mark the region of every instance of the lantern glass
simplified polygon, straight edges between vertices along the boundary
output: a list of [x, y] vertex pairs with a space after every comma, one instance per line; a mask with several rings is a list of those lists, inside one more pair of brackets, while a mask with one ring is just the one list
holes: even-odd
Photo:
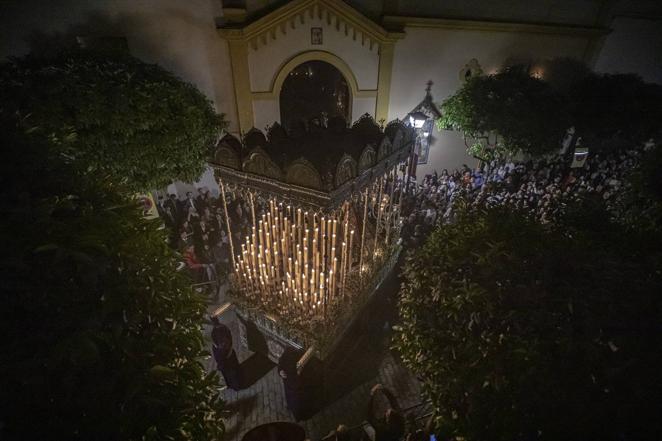
[[410, 114], [409, 117], [411, 126], [412, 126], [416, 129], [421, 129], [425, 123], [427, 119], [427, 116], [421, 112], [415, 112], [417, 113]]

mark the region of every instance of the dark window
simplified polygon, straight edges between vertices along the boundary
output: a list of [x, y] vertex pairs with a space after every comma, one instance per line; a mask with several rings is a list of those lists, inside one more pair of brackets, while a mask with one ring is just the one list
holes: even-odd
[[280, 102], [281, 124], [286, 128], [296, 127], [297, 122], [309, 123], [315, 119], [321, 120], [339, 116], [349, 121], [350, 91], [346, 80], [339, 70], [332, 65], [322, 61], [309, 61], [298, 66], [290, 72], [284, 82], [280, 95]]

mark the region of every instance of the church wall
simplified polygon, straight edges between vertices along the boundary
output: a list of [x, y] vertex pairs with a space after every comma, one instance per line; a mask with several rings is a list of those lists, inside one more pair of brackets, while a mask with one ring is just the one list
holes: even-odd
[[54, 41], [56, 34], [67, 34], [83, 36], [125, 37], [131, 53], [142, 60], [159, 64], [199, 88], [214, 103], [218, 111], [226, 114], [231, 123], [230, 130], [236, 125], [237, 117], [227, 43], [218, 37], [214, 19], [222, 14], [220, 1], [211, 0], [159, 0], [158, 4], [145, 0], [97, 0], [93, 2], [80, 0], [43, 1], [37, 0], [23, 0], [14, 2], [3, 2], [0, 17], [0, 60], [10, 55], [19, 56], [25, 54], [31, 50], [27, 40], [38, 33]]
[[[377, 86], [379, 57], [376, 44], [371, 49], [368, 41], [363, 45], [358, 34], [355, 41], [351, 30], [346, 36], [342, 23], [337, 30], [334, 18], [329, 25], [325, 16], [312, 18], [306, 12], [303, 25], [297, 18], [295, 30], [288, 25], [285, 35], [278, 29], [275, 40], [270, 34], [264, 42], [258, 40], [256, 49], [249, 45], [248, 59], [252, 92], [272, 92], [273, 83], [285, 63], [296, 56], [309, 51], [322, 51], [327, 52], [341, 59], [350, 69], [360, 90], [375, 90]], [[255, 126], [261, 129], [266, 125], [280, 120], [278, 90], [273, 90], [275, 97], [254, 97], [253, 107]], [[356, 119], [366, 112], [375, 114], [375, 98], [353, 97], [352, 120]], [[311, 30], [315, 27], [323, 28], [323, 41], [321, 45], [311, 43]]]
[[280, 121], [280, 110], [278, 100], [274, 99], [254, 99], [253, 104], [253, 109], [254, 123], [255, 128], [265, 131], [266, 127], [274, 123], [274, 121]]
[[352, 122], [357, 121], [363, 114], [367, 113], [375, 117], [375, 113], [376, 99], [371, 97], [365, 98], [354, 98], [352, 108]]
[[[586, 38], [557, 35], [507, 32], [454, 30], [435, 28], [407, 27], [405, 38], [396, 44], [395, 50], [389, 112], [389, 119], [401, 118], [413, 109], [424, 97], [427, 80], [434, 81], [432, 92], [436, 102], [440, 103], [458, 90], [462, 83], [459, 77], [460, 70], [473, 58], [477, 59], [485, 73], [491, 73], [502, 67], [507, 60], [534, 61], [549, 57], [562, 56], [582, 57], [587, 44]], [[427, 164], [418, 165], [419, 180], [427, 173], [445, 168], [451, 169], [465, 164], [476, 165], [476, 160], [467, 155], [464, 143], [458, 133], [447, 131], [438, 132], [435, 128]]]
[[[37, 0], [3, 2], [0, 17], [0, 58], [28, 53], [30, 46], [26, 41], [38, 34], [55, 40], [58, 34], [125, 37], [132, 54], [148, 62], [157, 63], [198, 87], [230, 121], [230, 132], [238, 132], [238, 120], [228, 43], [217, 34], [215, 19], [222, 15], [222, 2], [217, 0], [160, 0], [156, 2], [148, 0], [63, 0], [48, 2]], [[432, 92], [438, 103], [460, 88], [459, 72], [470, 59], [476, 58], [485, 72], [490, 73], [510, 59], [524, 61], [556, 56], [584, 57], [587, 46], [586, 37], [573, 37], [568, 35], [465, 30], [407, 26], [405, 38], [395, 44], [388, 119], [403, 118], [423, 97], [427, 80], [435, 81]], [[258, 92], [270, 92], [275, 77], [283, 65], [294, 56], [310, 51], [326, 51], [343, 60], [351, 71], [360, 90], [374, 91], [377, 87], [379, 58], [377, 45], [362, 44], [360, 34], [355, 39], [351, 31], [346, 35], [342, 24], [338, 28], [334, 18], [329, 24], [326, 16], [312, 17], [306, 12], [303, 25], [297, 20], [295, 30], [288, 26], [286, 35], [279, 29], [274, 40], [270, 35], [254, 49], [249, 45], [248, 53], [251, 91], [259, 94], [253, 96], [254, 126], [261, 129], [280, 119], [278, 97]], [[609, 24], [614, 31], [607, 36], [595, 64], [596, 70], [606, 72], [637, 72], [649, 81], [662, 82], [662, 28], [654, 14], [632, 16], [618, 16]], [[598, 12], [591, 5], [593, 0], [582, 0], [578, 2], [534, 2], [537, 9], [521, 8], [514, 12], [509, 5], [491, 8], [485, 18], [529, 21], [544, 16], [550, 21], [588, 24]], [[459, 134], [434, 131], [428, 164], [419, 166], [419, 177], [433, 170], [475, 163], [465, 152], [465, 147]], [[404, 15], [439, 14], [450, 16], [461, 14], [482, 18], [479, 2], [454, 0], [434, 6], [432, 2], [413, 0], [406, 2], [388, 2]], [[352, 96], [352, 120], [365, 113], [375, 114], [375, 95], [368, 92]], [[356, 1], [362, 11], [376, 13], [380, 11], [380, 0]], [[323, 42], [320, 46], [311, 44], [310, 27], [322, 27]], [[255, 9], [271, 4], [271, 0], [253, 0]]]
[[[295, 56], [304, 52], [313, 50], [329, 52], [339, 57], [349, 65], [358, 83], [359, 89], [376, 89], [377, 85], [378, 55], [376, 44], [371, 50], [368, 44], [362, 45], [359, 36], [355, 42], [351, 33], [345, 35], [343, 28], [336, 30], [334, 25], [328, 25], [325, 19], [312, 18], [306, 13], [305, 23], [301, 24], [297, 19], [296, 29], [288, 28], [285, 36], [279, 29], [274, 40], [270, 35], [265, 44], [259, 43], [257, 49], [249, 48], [248, 57], [251, 74], [251, 87], [253, 92], [266, 91], [271, 90], [272, 81], [279, 71], [283, 64]], [[323, 28], [323, 45], [311, 45], [311, 30], [315, 27]]]

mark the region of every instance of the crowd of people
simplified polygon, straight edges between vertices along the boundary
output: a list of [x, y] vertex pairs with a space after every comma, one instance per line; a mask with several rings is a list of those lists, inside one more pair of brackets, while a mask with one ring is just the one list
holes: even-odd
[[[403, 195], [402, 208], [404, 219], [402, 235], [406, 245], [415, 246], [423, 241], [436, 224], [452, 222], [455, 214], [456, 202], [461, 199], [472, 206], [507, 206], [526, 210], [542, 223], [552, 222], [560, 216], [568, 204], [586, 194], [597, 194], [609, 203], [623, 186], [625, 174], [636, 165], [642, 153], [641, 149], [631, 149], [609, 154], [596, 154], [588, 157], [581, 166], [572, 168], [566, 158], [560, 156], [525, 162], [517, 162], [510, 160], [494, 160], [472, 169], [466, 165], [451, 172], [445, 170], [428, 175], [417, 185], [411, 185]], [[187, 192], [184, 200], [173, 194], [158, 197], [157, 208], [171, 234], [170, 245], [181, 252], [185, 265], [192, 274], [196, 283], [223, 281], [230, 269], [230, 249], [224, 210], [220, 199], [211, 195], [207, 187], [202, 187], [196, 193]], [[229, 196], [227, 209], [231, 224], [243, 226], [250, 209], [247, 201], [234, 200]], [[240, 229], [235, 232], [237, 244], [246, 232]], [[262, 209], [258, 197], [256, 209]]]
[[481, 206], [490, 207], [503, 205], [526, 210], [542, 223], [554, 222], [569, 203], [587, 194], [597, 194], [609, 204], [624, 184], [624, 177], [637, 163], [642, 153], [639, 148], [609, 154], [596, 154], [587, 158], [581, 166], [572, 169], [566, 158], [559, 157], [523, 162], [514, 162], [510, 160], [494, 160], [472, 169], [465, 165], [460, 169], [450, 173], [446, 170], [426, 176], [418, 186], [412, 186], [403, 201], [403, 212], [405, 219], [402, 233], [406, 243], [414, 245], [420, 242], [438, 222], [444, 223], [453, 222], [455, 201], [461, 199], [474, 207]]
[[198, 193], [195, 197], [191, 191], [187, 192], [185, 199], [180, 199], [176, 194], [171, 194], [166, 197], [158, 196], [157, 207], [159, 213], [170, 233], [170, 245], [182, 254], [185, 265], [191, 273], [195, 282], [200, 284], [216, 282], [227, 274], [230, 258], [229, 241], [225, 224], [225, 216], [218, 199], [211, 196], [210, 192], [206, 187], [198, 189]]
[[[190, 190], [182, 200], [177, 195], [157, 196], [157, 209], [170, 234], [170, 246], [181, 253], [184, 265], [192, 274], [194, 282], [201, 284], [223, 283], [231, 269], [231, 252], [225, 212], [221, 198], [212, 195], [207, 187], [197, 188], [197, 196]], [[233, 193], [226, 193], [227, 210], [234, 244], [241, 243], [241, 238], [250, 233], [250, 224], [246, 221], [250, 215], [250, 207], [248, 201], [233, 197]], [[267, 203], [264, 198], [258, 197], [254, 200], [256, 212], [261, 213], [267, 209]]]

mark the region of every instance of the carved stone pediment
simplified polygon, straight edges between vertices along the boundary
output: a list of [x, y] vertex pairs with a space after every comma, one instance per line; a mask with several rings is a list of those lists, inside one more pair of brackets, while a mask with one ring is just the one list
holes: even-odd
[[318, 190], [322, 190], [322, 181], [319, 173], [312, 163], [303, 158], [301, 158], [294, 161], [286, 170], [285, 179], [287, 183]]
[[340, 187], [344, 183], [352, 179], [357, 176], [357, 163], [350, 155], [346, 154], [340, 159], [337, 166], [336, 171], [335, 181], [336, 187]]
[[258, 147], [251, 150], [244, 161], [242, 167], [243, 171], [276, 179], [282, 179], [282, 172], [279, 167], [275, 164], [264, 150]]

